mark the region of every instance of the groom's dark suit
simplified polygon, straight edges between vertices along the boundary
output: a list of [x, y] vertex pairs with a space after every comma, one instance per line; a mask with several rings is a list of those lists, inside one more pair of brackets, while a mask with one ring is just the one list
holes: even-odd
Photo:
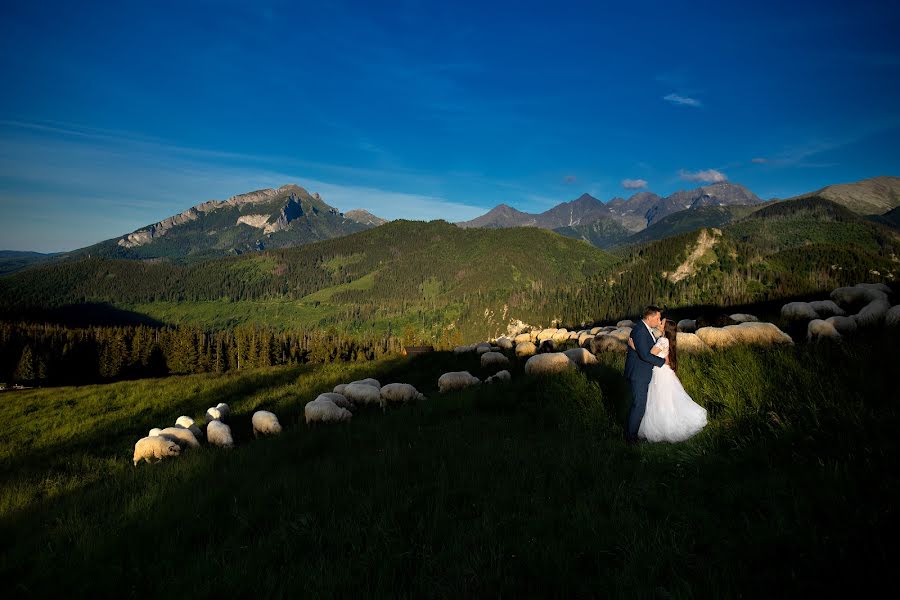
[[653, 355], [650, 351], [655, 343], [652, 335], [643, 321], [639, 321], [632, 329], [630, 337], [634, 344], [635, 349], [628, 348], [625, 364], [625, 376], [629, 383], [632, 391], [632, 403], [629, 411], [626, 434], [628, 440], [633, 441], [637, 439], [638, 431], [646, 409], [648, 390], [654, 366], [662, 367], [665, 363], [665, 359]]

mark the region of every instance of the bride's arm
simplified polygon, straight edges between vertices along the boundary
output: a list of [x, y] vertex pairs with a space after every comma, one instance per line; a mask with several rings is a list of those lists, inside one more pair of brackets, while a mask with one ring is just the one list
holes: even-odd
[[[657, 356], [662, 352], [662, 348], [658, 346], [654, 345], [651, 349], [650, 351], [653, 355]], [[635, 348], [633, 340], [629, 338], [628, 343], [628, 344], [632, 350], [635, 350]]]

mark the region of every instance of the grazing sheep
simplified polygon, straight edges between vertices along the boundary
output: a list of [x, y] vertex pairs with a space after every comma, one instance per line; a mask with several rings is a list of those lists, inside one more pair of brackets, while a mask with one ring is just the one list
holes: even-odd
[[868, 327], [881, 325], [884, 321], [887, 314], [891, 307], [886, 298], [878, 298], [873, 300], [860, 310], [860, 312], [853, 317], [859, 327]]
[[890, 287], [884, 283], [859, 283], [855, 287], [873, 291], [882, 292], [887, 295], [889, 295], [893, 293]]
[[207, 409], [206, 414], [205, 414], [207, 422], [216, 421], [224, 421], [225, 417], [221, 411], [216, 407], [211, 407]]
[[694, 333], [683, 332], [679, 331], [677, 334], [677, 347], [679, 352], [685, 352], [689, 353], [710, 351], [710, 349], [708, 345]]
[[208, 423], [206, 430], [206, 435], [208, 443], [213, 446], [228, 448], [232, 448], [234, 443], [230, 426], [218, 420], [213, 420]]
[[475, 351], [476, 347], [475, 345], [466, 345], [462, 346], [458, 346], [453, 349], [454, 354], [463, 354]]
[[330, 393], [326, 392], [319, 395], [316, 399], [324, 399], [329, 400], [333, 402], [338, 406], [353, 411], [353, 405], [343, 394], [335, 393]]
[[260, 434], [267, 435], [278, 434], [282, 432], [282, 427], [279, 422], [277, 417], [274, 413], [267, 411], [255, 411], [251, 419], [254, 437], [257, 438]]
[[858, 327], [856, 321], [853, 317], [841, 316], [832, 316], [825, 320], [827, 322], [831, 324], [837, 332], [843, 336], [846, 335], [855, 333]]
[[528, 359], [525, 366], [525, 373], [534, 375], [551, 374], [562, 372], [570, 369], [575, 366], [572, 360], [564, 353], [559, 352], [555, 353], [539, 354]]
[[721, 328], [733, 336], [735, 343], [768, 346], [783, 344], [793, 344], [793, 339], [772, 323], [758, 322], [745, 322], [737, 325], [732, 325]]
[[821, 319], [816, 319], [809, 322], [807, 329], [807, 337], [808, 341], [820, 341], [824, 339], [840, 340], [842, 336], [836, 329], [833, 324]]
[[818, 319], [819, 315], [808, 302], [791, 302], [781, 307], [781, 316], [786, 319], [791, 320], [807, 320]]
[[425, 396], [419, 392], [415, 387], [410, 384], [402, 383], [392, 383], [386, 385], [381, 388], [381, 396], [383, 401], [388, 402], [400, 402], [421, 401], [425, 399]]
[[350, 384], [356, 384], [367, 385], [376, 388], [380, 390], [381, 386], [380, 382], [376, 379], [372, 378], [366, 378], [366, 379], [354, 381]]
[[569, 359], [577, 365], [582, 366], [597, 363], [597, 358], [587, 350], [582, 348], [572, 348], [563, 352]]
[[759, 322], [759, 319], [755, 316], [750, 314], [740, 313], [735, 313], [728, 317], [737, 323], [754, 322]]
[[557, 332], [557, 328], [549, 328], [540, 331], [537, 335], [536, 341], [541, 342], [545, 340], [552, 339], [554, 334]]
[[194, 420], [187, 416], [180, 416], [176, 421], [176, 425], [183, 427], [190, 430], [196, 438], [200, 439], [203, 435], [202, 430], [196, 425]]
[[567, 341], [569, 338], [569, 332], [565, 328], [561, 328], [556, 331], [553, 335], [551, 339], [556, 343]]
[[491, 350], [491, 345], [487, 343], [482, 343], [477, 345], [476, 349], [476, 353], [481, 354], [492, 351]]
[[481, 380], [473, 376], [466, 370], [461, 372], [450, 372], [442, 374], [438, 381], [439, 390], [442, 394], [447, 391], [456, 390], [480, 384]]
[[602, 327], [594, 327], [590, 329], [589, 332], [592, 335], [597, 335], [602, 329]]
[[339, 384], [334, 387], [333, 392], [337, 394], [344, 395], [344, 391], [346, 387], [347, 384]]
[[735, 345], [737, 342], [732, 333], [724, 328], [708, 327], [701, 327], [696, 331], [696, 335], [708, 346], [713, 349], [717, 349], [726, 348]]
[[485, 379], [484, 383], [489, 384], [497, 382], [507, 382], [511, 380], [511, 373], [507, 370], [501, 370], [494, 375], [489, 377]]
[[586, 348], [586, 344], [595, 337], [595, 334], [587, 333], [587, 332], [579, 335], [577, 340], [579, 347]]
[[693, 334], [697, 328], [697, 321], [693, 319], [681, 319], [677, 324], [677, 331], [680, 332], [689, 333]]
[[160, 428], [152, 428], [148, 433], [148, 437], [158, 437], [162, 431], [162, 429]]
[[620, 329], [625, 328], [632, 328], [636, 325], [635, 324], [632, 320], [625, 319], [620, 321], [616, 323], [616, 327]]
[[813, 301], [808, 304], [817, 312], [816, 313], [823, 317], [838, 316], [845, 316], [846, 312], [841, 308], [832, 300], [821, 300], [819, 301]]
[[371, 385], [360, 383], [350, 383], [344, 389], [344, 396], [353, 403], [360, 405], [376, 404], [384, 406], [381, 398], [380, 387], [377, 388]]
[[556, 352], [557, 348], [556, 342], [550, 339], [541, 342], [538, 348], [537, 352], [540, 353]]
[[504, 336], [497, 339], [496, 343], [498, 347], [505, 350], [511, 349], [515, 346], [513, 340]]
[[501, 366], [505, 366], [509, 365], [509, 359], [501, 353], [497, 352], [488, 352], [481, 355], [481, 367]]
[[624, 353], [627, 349], [627, 340], [607, 334], [596, 336], [589, 350], [595, 354], [601, 352], [620, 352]]
[[524, 333], [516, 336], [513, 340], [514, 344], [518, 344], [526, 342], [531, 342], [532, 338], [531, 333]]
[[900, 326], [900, 305], [896, 305], [888, 310], [885, 316], [885, 325], [888, 327], [895, 327]]
[[521, 342], [516, 345], [515, 352], [517, 357], [525, 357], [534, 355], [536, 353], [537, 349], [534, 343], [530, 342]]
[[352, 413], [348, 410], [340, 407], [329, 400], [323, 399], [317, 399], [306, 404], [304, 410], [305, 420], [307, 425], [313, 422], [332, 423], [346, 422], [352, 420]]
[[606, 334], [607, 335], [625, 342], [630, 338], [632, 329], [631, 327], [626, 327], [624, 328], [617, 328], [613, 330]]
[[200, 444], [194, 434], [188, 429], [178, 426], [174, 427], [168, 427], [160, 430], [157, 434], [158, 437], [163, 437], [176, 443], [183, 448], [199, 448]]
[[859, 284], [852, 287], [844, 287], [835, 289], [831, 294], [831, 299], [839, 304], [846, 305], [865, 303], [880, 299], [886, 299], [891, 289], [886, 286], [880, 287], [884, 284]]
[[180, 455], [181, 449], [178, 444], [166, 438], [155, 436], [150, 436], [139, 439], [136, 443], [134, 449], [133, 460], [135, 468], [142, 459], [150, 464], [152, 457], [161, 460], [167, 457], [174, 457]]

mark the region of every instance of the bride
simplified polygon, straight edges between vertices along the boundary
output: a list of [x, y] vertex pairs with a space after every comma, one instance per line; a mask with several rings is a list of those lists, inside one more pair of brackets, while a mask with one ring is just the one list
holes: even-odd
[[648, 391], [646, 411], [638, 431], [638, 436], [652, 442], [664, 441], [669, 442], [677, 442], [685, 440], [699, 432], [707, 423], [707, 414], [705, 409], [694, 402], [684, 389], [677, 375], [677, 330], [674, 322], [664, 318], [660, 326], [664, 333], [652, 348], [651, 353], [662, 358], [669, 357], [669, 363], [661, 367], [654, 367]]

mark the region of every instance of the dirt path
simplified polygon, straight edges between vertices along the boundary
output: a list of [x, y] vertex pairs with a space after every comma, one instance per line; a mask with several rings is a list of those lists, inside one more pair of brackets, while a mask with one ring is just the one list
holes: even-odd
[[694, 272], [697, 261], [709, 250], [715, 246], [722, 231], [713, 228], [711, 235], [707, 229], [703, 229], [698, 237], [695, 248], [682, 264], [677, 268], [675, 272], [668, 275], [671, 282], [676, 283], [692, 275]]

